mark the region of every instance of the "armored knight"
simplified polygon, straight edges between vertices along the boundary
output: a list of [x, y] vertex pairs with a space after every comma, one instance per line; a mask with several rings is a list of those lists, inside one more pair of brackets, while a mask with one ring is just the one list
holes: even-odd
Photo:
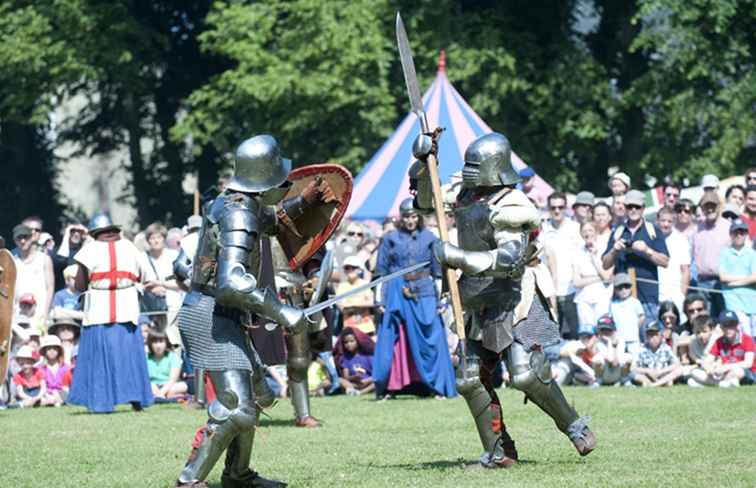
[[[281, 156], [278, 144], [270, 135], [258, 135], [243, 142], [236, 151], [234, 175], [222, 193], [205, 209], [198, 247], [191, 271], [191, 288], [179, 313], [179, 328], [192, 363], [196, 368], [207, 371], [216, 390], [217, 399], [208, 406], [209, 420], [200, 433], [191, 455], [177, 481], [177, 486], [201, 488], [207, 486], [205, 479], [222, 453], [227, 450], [225, 465], [221, 479], [223, 488], [264, 487], [281, 487], [286, 483], [264, 479], [249, 468], [249, 464], [259, 412], [258, 408], [269, 406], [274, 401], [262, 375], [262, 365], [242, 323], [247, 323], [245, 315], [250, 313], [273, 321], [295, 334], [306, 331], [312, 324], [301, 310], [281, 302], [270, 289], [258, 286], [260, 263], [260, 240], [265, 235], [276, 234], [279, 225], [287, 225], [309, 206], [317, 203], [324, 196], [320, 188], [308, 188], [296, 197], [284, 200], [291, 162]], [[181, 271], [182, 262], [177, 262], [174, 268]]]
[[[505, 427], [500, 402], [493, 385], [493, 374], [498, 362], [503, 359], [509, 372], [512, 386], [521, 391], [553, 419], [558, 429], [568, 436], [580, 455], [587, 455], [595, 448], [595, 438], [586, 423], [568, 403], [558, 385], [552, 380], [551, 371], [542, 349], [559, 339], [557, 328], [547, 311], [549, 306], [538, 292], [534, 295], [526, 313], [514, 311], [521, 302], [521, 285], [525, 267], [531, 259], [529, 240], [530, 232], [538, 228], [540, 219], [538, 210], [516, 186], [520, 179], [510, 166], [510, 142], [502, 134], [493, 133], [477, 138], [467, 149], [464, 156], [463, 187], [456, 201], [454, 212], [458, 230], [459, 247], [439, 241], [434, 250], [441, 263], [462, 271], [459, 286], [465, 314], [467, 371], [457, 371], [459, 393], [464, 397], [473, 416], [484, 450], [480, 460], [484, 467], [509, 467], [517, 462], [518, 455], [514, 444]], [[411, 183], [416, 192], [415, 205], [423, 211], [433, 207], [430, 181], [421, 161], [417, 161], [411, 170]], [[418, 159], [425, 159], [433, 147], [429, 135], [420, 135], [415, 142], [413, 152]]]

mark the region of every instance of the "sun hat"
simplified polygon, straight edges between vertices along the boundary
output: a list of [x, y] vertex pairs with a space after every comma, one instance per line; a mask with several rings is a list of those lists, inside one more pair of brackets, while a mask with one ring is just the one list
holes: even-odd
[[42, 336], [39, 349], [40, 355], [44, 355], [46, 348], [54, 347], [58, 348], [59, 356], [63, 357], [64, 352], [61, 341], [56, 335], [48, 334], [49, 335]]
[[348, 266], [353, 267], [359, 269], [364, 269], [364, 263], [362, 259], [355, 255], [350, 255], [345, 258], [342, 267], [346, 267]]
[[16, 360], [21, 359], [35, 360], [33, 350], [30, 346], [25, 345], [19, 348], [15, 356]]

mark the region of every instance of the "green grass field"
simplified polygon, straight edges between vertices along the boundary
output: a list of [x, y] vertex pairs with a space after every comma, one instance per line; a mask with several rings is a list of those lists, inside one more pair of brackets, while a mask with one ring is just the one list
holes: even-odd
[[[292, 427], [290, 404], [281, 402], [261, 421], [253, 461], [256, 469], [265, 475], [288, 481], [294, 487], [358, 486], [363, 487], [459, 487], [520, 486], [559, 487], [649, 486], [756, 487], [756, 387], [725, 390], [678, 388], [660, 390], [609, 388], [597, 390], [567, 388], [565, 393], [583, 415], [590, 415], [599, 442], [596, 452], [580, 459], [569, 442], [533, 404], [523, 405], [522, 394], [509, 389], [501, 392], [508, 423], [523, 462], [513, 469], [492, 471], [478, 468], [479, 443], [463, 399], [444, 400], [405, 398], [379, 404], [368, 398], [338, 397], [313, 399], [313, 412], [324, 421], [325, 428], [313, 430]], [[3, 438], [0, 445], [0, 488], [51, 487], [171, 487], [184, 462], [195, 429], [205, 420], [205, 412], [176, 405], [160, 405], [138, 414], [124, 408], [112, 415], [92, 415], [79, 408], [0, 411], [0, 422]], [[220, 488], [221, 461], [209, 478], [211, 486]]]

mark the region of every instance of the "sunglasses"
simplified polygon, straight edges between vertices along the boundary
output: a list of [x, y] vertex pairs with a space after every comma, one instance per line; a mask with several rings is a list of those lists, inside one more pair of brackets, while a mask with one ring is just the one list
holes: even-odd
[[351, 231], [347, 232], [347, 235], [351, 237], [352, 236], [364, 237], [362, 236], [365, 235], [361, 232], [358, 232]]
[[619, 290], [625, 289], [629, 289], [633, 286], [626, 284], [622, 284], [624, 285], [619, 285], [615, 287], [615, 288]]
[[693, 210], [692, 209], [688, 207], [683, 207], [685, 208], [677, 208], [676, 211], [678, 213], [683, 213], [692, 214], [693, 212]]
[[626, 204], [625, 207], [629, 210], [640, 210], [642, 207], [640, 205], [630, 204]]
[[351, 271], [359, 269], [359, 268], [352, 266], [345, 266], [342, 268], [346, 271]]
[[15, 238], [16, 241], [20, 241], [29, 240], [31, 237], [31, 235], [20, 235]]
[[687, 309], [686, 313], [689, 315], [692, 313], [701, 312], [703, 312], [705, 309], [702, 307], [698, 307], [700, 308], [691, 308]]

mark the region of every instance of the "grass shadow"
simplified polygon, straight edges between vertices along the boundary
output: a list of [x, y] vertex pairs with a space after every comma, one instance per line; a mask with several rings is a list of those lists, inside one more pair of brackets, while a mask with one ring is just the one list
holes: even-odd
[[[481, 466], [478, 460], [467, 460], [460, 458], [456, 460], [444, 460], [414, 463], [407, 463], [380, 465], [373, 464], [367, 465], [372, 468], [385, 469], [402, 469], [410, 471], [441, 470], [456, 468], [464, 470], [482, 470], [486, 469]], [[537, 465], [539, 462], [532, 460], [519, 460], [517, 464], [524, 465]]]
[[285, 419], [269, 418], [261, 417], [259, 423], [259, 427], [294, 427], [294, 419]]

